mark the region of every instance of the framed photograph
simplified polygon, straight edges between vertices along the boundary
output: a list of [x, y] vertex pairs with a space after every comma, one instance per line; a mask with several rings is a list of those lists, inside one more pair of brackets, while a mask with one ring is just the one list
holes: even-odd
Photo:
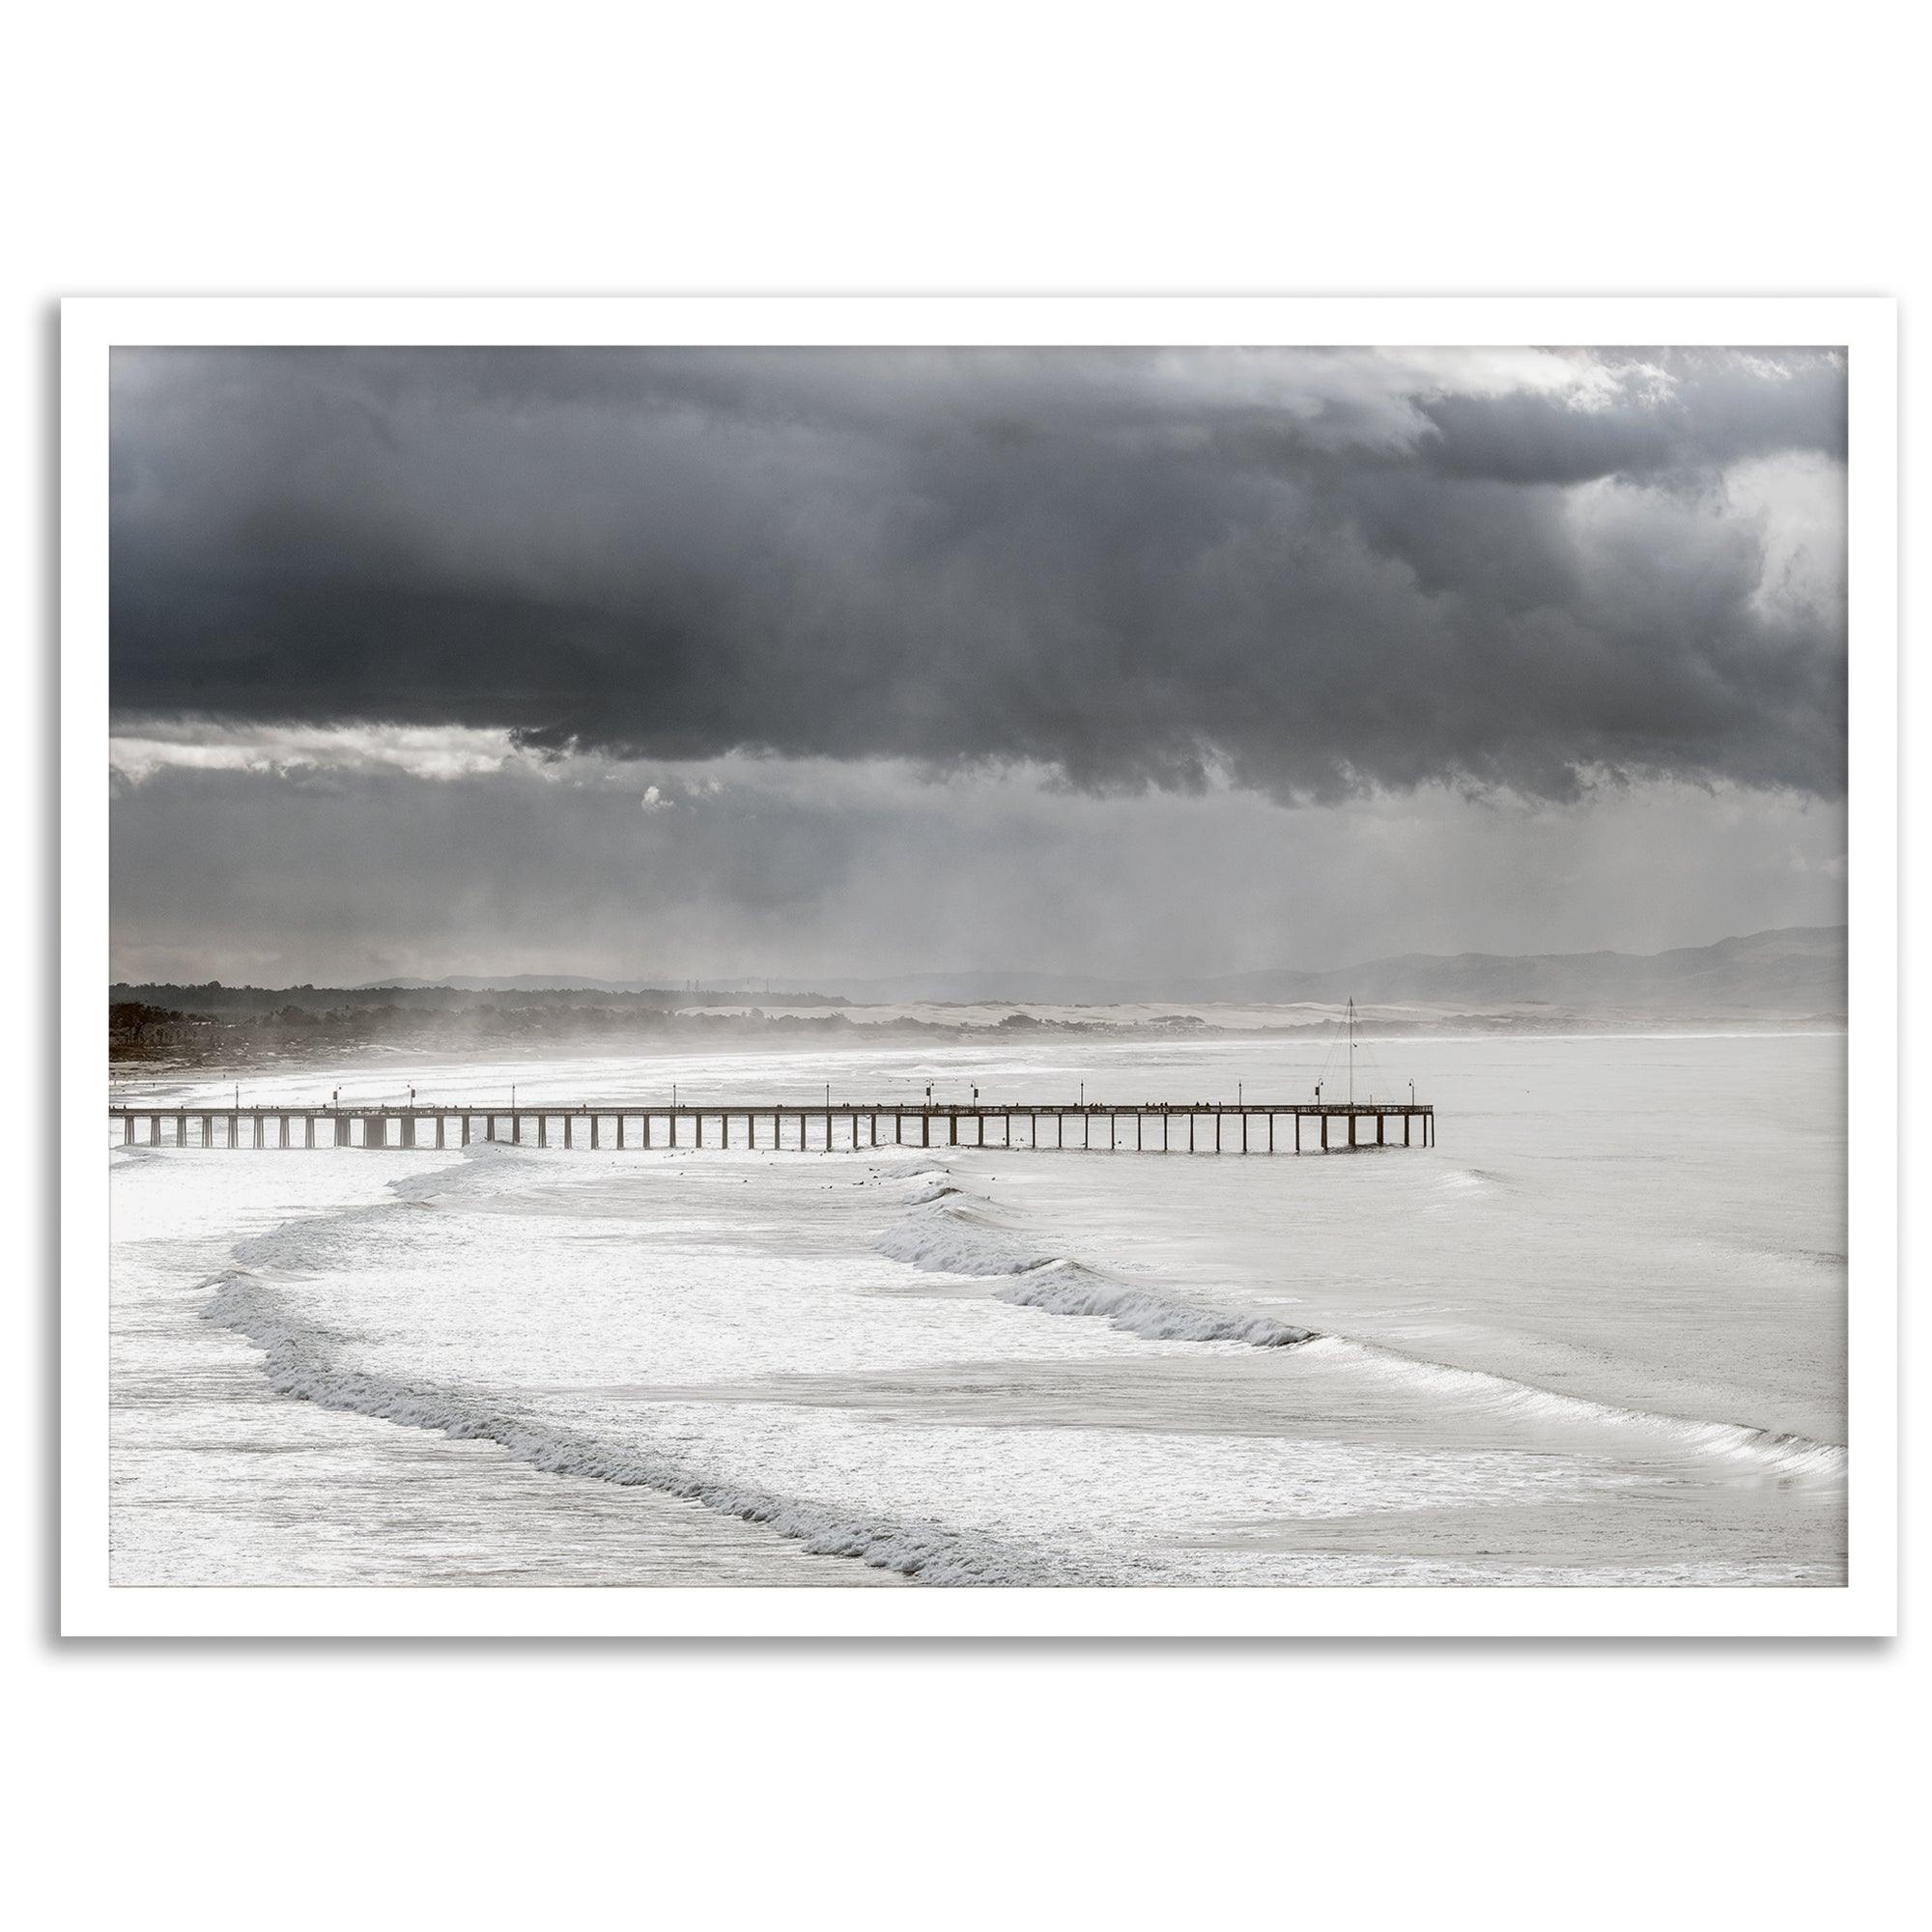
[[74, 299], [63, 311], [63, 1629], [118, 1634], [1883, 1634], [1896, 1627], [1896, 340], [1889, 299], [632, 298]]

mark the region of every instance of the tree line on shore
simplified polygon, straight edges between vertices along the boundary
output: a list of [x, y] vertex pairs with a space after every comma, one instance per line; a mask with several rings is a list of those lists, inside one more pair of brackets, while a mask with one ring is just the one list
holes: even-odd
[[[317, 1013], [361, 1009], [490, 1010], [501, 1008], [595, 1008], [669, 1010], [688, 1006], [730, 1003], [728, 994], [694, 995], [666, 988], [538, 987], [473, 988], [432, 985], [332, 987], [304, 984], [276, 988], [211, 982], [113, 982], [109, 988], [110, 1002], [214, 1015], [277, 1013], [292, 1009]], [[773, 996], [788, 1006], [838, 1008], [848, 1004], [838, 996], [808, 991]]]
[[261, 1057], [332, 1056], [370, 1046], [438, 1051], [495, 1045], [513, 1046], [639, 1037], [759, 1036], [778, 1026], [808, 1032], [850, 1024], [840, 1013], [774, 1019], [757, 1009], [727, 1013], [681, 1012], [663, 1006], [468, 1002], [448, 1006], [386, 1004], [314, 1008], [288, 1001], [277, 1008], [213, 1011], [131, 1000], [109, 1002], [109, 1056], [111, 1062], [238, 1063]]

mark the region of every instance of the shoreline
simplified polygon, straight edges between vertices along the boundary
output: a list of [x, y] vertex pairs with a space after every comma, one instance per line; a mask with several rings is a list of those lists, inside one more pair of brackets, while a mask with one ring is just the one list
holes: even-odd
[[[466, 1161], [462, 1182], [437, 1185], [442, 1155], [396, 1151], [378, 1163], [117, 1159], [122, 1393], [123, 1578], [364, 1581], [894, 1581], [891, 1558], [940, 1559], [934, 1582], [984, 1579], [973, 1551], [1025, 1548], [1128, 1586], [1262, 1583], [1837, 1587], [1843, 1423], [1829, 1398], [1843, 1272], [1809, 1265], [1803, 1243], [1842, 1225], [1833, 1147], [1785, 1127], [1777, 1184], [1711, 1121], [1759, 1119], [1758, 1097], [1794, 1078], [1836, 1084], [1840, 1055], [1822, 1039], [1781, 1053], [1601, 1042], [1581, 1052], [1613, 1131], [1592, 1159], [1552, 1158], [1548, 1120], [1573, 1085], [1572, 1053], [1485, 1040], [1455, 1051], [1463, 1147], [1444, 1163], [1308, 1166], [1044, 1162], [903, 1152], [949, 1175], [939, 1185], [867, 1149], [833, 1168], [732, 1155]], [[1115, 1047], [1087, 1047], [1084, 1070], [1144, 1090], [1171, 1054], [1134, 1074]], [[373, 1529], [352, 1498], [395, 1486], [400, 1503]], [[1605, 1233], [1633, 1281], [1601, 1297]], [[1280, 1265], [1279, 1217], [1293, 1208], [1296, 1266]], [[634, 1072], [611, 1065], [585, 1090], [630, 1088]], [[858, 1054], [813, 1076], [865, 1083]], [[195, 1531], [182, 1559], [163, 1548], [185, 1520]], [[489, 1087], [499, 1069], [479, 1065], [454, 1087]], [[255, 1485], [265, 1448], [288, 1476]], [[1752, 1197], [1713, 1224], [1735, 1180]], [[166, 1303], [138, 1292], [165, 1271]], [[264, 1344], [289, 1357], [265, 1378]], [[331, 1536], [303, 1540], [318, 1509]], [[774, 1516], [808, 1535], [772, 1538]]]
[[[515, 1037], [317, 1042], [313, 1050], [265, 1045], [200, 1055], [108, 1053], [109, 1086], [146, 1080], [205, 1080], [231, 1074], [252, 1077], [281, 1069], [299, 1074], [374, 1065], [435, 1065], [470, 1063], [479, 1058], [537, 1065], [585, 1057], [665, 1060], [823, 1052], [829, 1048], [873, 1052], [934, 1049], [977, 1050], [1038, 1039], [1067, 1045], [1130, 1048], [1152, 1044], [1328, 1046], [1341, 1035], [1335, 1026], [1249, 1027], [1172, 1026], [1132, 1022], [1063, 1023], [1037, 1020], [1024, 1029], [850, 1021], [836, 1032], [775, 1029], [768, 1034], [697, 1037], [567, 1035], [540, 1041]], [[1673, 1022], [1634, 1014], [1624, 1024], [1600, 1016], [1569, 1015], [1546, 1024], [1508, 1020], [1364, 1031], [1364, 1045], [1412, 1043], [1444, 1046], [1522, 1041], [1837, 1037], [1849, 1031], [1842, 1016], [1782, 1015], [1747, 1020], [1713, 1016]]]

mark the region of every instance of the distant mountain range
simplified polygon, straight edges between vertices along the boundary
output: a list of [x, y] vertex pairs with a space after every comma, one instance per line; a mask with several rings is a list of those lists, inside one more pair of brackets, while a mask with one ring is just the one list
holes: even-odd
[[1763, 1010], [1843, 1013], [1847, 1001], [1847, 927], [1789, 927], [1646, 955], [1612, 952], [1544, 955], [1408, 954], [1326, 973], [1256, 972], [1199, 982], [1196, 998], [1279, 1002], [1356, 1000], [1488, 1006], [1538, 1003], [1581, 1009], [1618, 1008], [1657, 1011]]
[[[1847, 928], [1840, 926], [1782, 928], [1649, 954], [1610, 952], [1526, 955], [1409, 953], [1328, 971], [1275, 969], [1208, 977], [1111, 978], [1049, 974], [1015, 968], [861, 979], [815, 975], [814, 992], [865, 1005], [906, 1003], [1101, 1005], [1156, 1002], [1270, 1005], [1361, 1003], [1475, 1009], [1541, 1006], [1579, 1012], [1622, 1011], [1676, 1017], [1731, 1013], [1842, 1016], [1847, 1001]], [[439, 980], [414, 979], [372, 982], [381, 986], [522, 990], [552, 988], [637, 992], [662, 988], [665, 980], [599, 980], [570, 975], [524, 975], [501, 977], [458, 976]], [[702, 997], [792, 1003], [805, 996], [772, 990], [758, 978], [705, 981]]]
[[1196, 978], [1115, 979], [1009, 971], [916, 975], [863, 980], [833, 979], [826, 985], [857, 1003], [922, 1001], [982, 1004], [1006, 1000], [1065, 1005], [1102, 1005], [1152, 1001], [1274, 1005], [1308, 1003], [1420, 1004], [1474, 1009], [1513, 1006], [1547, 1006], [1574, 1010], [1618, 1009], [1659, 1013], [1759, 1012], [1842, 1014], [1846, 1004], [1846, 927], [1786, 928], [1650, 954], [1610, 952], [1527, 955], [1410, 953], [1326, 971], [1277, 969]]

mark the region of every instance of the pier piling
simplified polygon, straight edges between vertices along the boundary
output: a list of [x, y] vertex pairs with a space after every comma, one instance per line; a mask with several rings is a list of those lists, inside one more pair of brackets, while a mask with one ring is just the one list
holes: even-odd
[[[499, 1121], [507, 1120], [509, 1143], [524, 1145], [526, 1112], [454, 1103], [357, 1108], [274, 1105], [192, 1113], [181, 1107], [109, 1102], [121, 1145], [161, 1149], [360, 1147], [364, 1149], [469, 1147], [480, 1129], [483, 1142], [496, 1143]], [[907, 1123], [917, 1119], [919, 1148], [934, 1146], [934, 1123], [943, 1122], [948, 1148], [1065, 1150], [1068, 1116], [1080, 1120], [1079, 1149], [1093, 1151], [1094, 1122], [1106, 1121], [1108, 1151], [1124, 1151], [1120, 1110], [1093, 1103], [1059, 1106], [949, 1105], [929, 1102], [886, 1106], [869, 1103], [770, 1109], [772, 1151], [812, 1149], [811, 1121], [822, 1121], [817, 1150], [860, 1151], [885, 1145], [881, 1120], [891, 1119], [891, 1145], [908, 1145]], [[1158, 1152], [1173, 1152], [1175, 1118], [1186, 1118], [1186, 1152], [1262, 1151], [1252, 1117], [1265, 1118], [1264, 1151], [1304, 1152], [1303, 1122], [1314, 1117], [1321, 1152], [1435, 1147], [1435, 1111], [1430, 1103], [1352, 1104], [1323, 1100], [1311, 1103], [1147, 1103], [1132, 1110], [1134, 1152], [1151, 1151], [1148, 1118], [1159, 1119]], [[683, 1145], [682, 1124], [690, 1122], [694, 1150], [710, 1150], [705, 1121], [716, 1114], [721, 1151], [732, 1148], [731, 1121], [742, 1112], [748, 1150], [760, 1147], [756, 1107], [535, 1107], [535, 1146], [549, 1148], [552, 1115], [562, 1122], [562, 1148], [654, 1147], [656, 1119], [665, 1120], [670, 1148]], [[1280, 1116], [1293, 1121], [1292, 1138], [1278, 1136]], [[1200, 1126], [1211, 1117], [1211, 1151], [1204, 1142]], [[1040, 1138], [1043, 1117], [1055, 1125], [1051, 1143]], [[1002, 1122], [1001, 1140], [991, 1139], [989, 1121]], [[796, 1121], [796, 1141], [784, 1133], [787, 1118]], [[639, 1123], [635, 1142], [627, 1130], [633, 1113]], [[1238, 1123], [1232, 1139], [1223, 1124], [1231, 1115]], [[1025, 1143], [1014, 1132], [1020, 1120], [1029, 1127]], [[326, 1141], [316, 1132], [319, 1121], [329, 1125]], [[226, 1119], [226, 1136], [216, 1134], [216, 1119]], [[606, 1135], [606, 1116], [614, 1123], [614, 1137]], [[1400, 1142], [1389, 1128], [1401, 1121]], [[587, 1120], [587, 1138], [576, 1131]]]

